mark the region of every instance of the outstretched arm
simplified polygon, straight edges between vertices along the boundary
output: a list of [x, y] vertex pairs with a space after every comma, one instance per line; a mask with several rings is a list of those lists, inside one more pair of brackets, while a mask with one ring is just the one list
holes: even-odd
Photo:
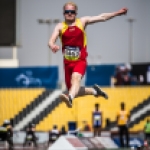
[[48, 45], [54, 53], [58, 51], [59, 50], [59, 46], [55, 44], [56, 41], [58, 37], [60, 32], [58, 31], [60, 31], [61, 23], [57, 24], [49, 40], [49, 41]]
[[92, 23], [101, 22], [105, 21], [117, 16], [123, 15], [127, 13], [127, 8], [123, 8], [119, 10], [120, 11], [109, 13], [103, 13], [97, 16], [90, 16], [82, 17], [81, 19], [83, 23], [83, 25], [92, 24]]

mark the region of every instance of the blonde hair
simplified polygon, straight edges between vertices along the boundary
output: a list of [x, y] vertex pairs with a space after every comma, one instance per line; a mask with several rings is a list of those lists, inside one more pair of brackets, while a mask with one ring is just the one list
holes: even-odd
[[78, 10], [78, 6], [73, 2], [68, 2], [64, 4], [63, 9], [64, 10], [66, 9], [64, 8], [68, 5], [70, 5], [74, 6], [76, 11]]

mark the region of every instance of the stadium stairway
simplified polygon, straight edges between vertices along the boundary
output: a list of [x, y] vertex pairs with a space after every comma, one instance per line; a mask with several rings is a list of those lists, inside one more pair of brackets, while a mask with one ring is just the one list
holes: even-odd
[[[30, 122], [31, 123], [33, 123], [37, 125], [38, 124], [49, 114], [53, 112], [52, 111], [56, 110], [55, 109], [61, 102], [59, 98], [57, 98], [53, 101], [51, 102], [53, 103], [49, 103], [45, 108], [46, 109], [44, 109], [37, 115], [33, 118], [32, 119]], [[28, 126], [23, 127], [25, 128]], [[51, 123], [50, 121], [49, 123]], [[44, 131], [44, 128], [43, 129]]]
[[131, 113], [131, 120], [130, 118], [131, 122], [129, 125], [130, 129], [131, 128], [136, 124], [137, 124], [144, 119], [150, 115], [150, 108], [149, 110], [150, 106], [150, 97], [149, 97], [141, 103], [136, 107], [132, 109], [130, 113]]
[[29, 104], [24, 108], [16, 115], [14, 117], [12, 120], [13, 121], [13, 125], [15, 126], [21, 122], [29, 113], [30, 115], [30, 112], [36, 108], [52, 91], [50, 90], [44, 90], [46, 91], [42, 91], [44, 92], [42, 93], [37, 97]]
[[41, 96], [36, 99], [29, 105], [25, 108], [17, 115], [16, 114], [15, 118], [12, 120], [17, 123], [15, 123], [14, 130], [22, 130], [27, 127], [29, 123], [33, 123], [37, 124], [43, 117], [44, 116], [56, 107], [60, 101], [58, 100], [59, 99], [55, 100], [59, 95], [59, 94], [63, 92], [60, 90], [46, 90]]

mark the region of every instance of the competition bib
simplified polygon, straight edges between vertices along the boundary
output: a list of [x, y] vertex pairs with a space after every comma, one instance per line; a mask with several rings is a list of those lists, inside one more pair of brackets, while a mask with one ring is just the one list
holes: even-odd
[[125, 120], [125, 113], [123, 111], [120, 115], [120, 119], [123, 120]]
[[32, 138], [32, 135], [28, 135], [27, 138], [29, 140], [33, 139]]
[[79, 47], [65, 46], [64, 52], [64, 56], [66, 60], [70, 60], [74, 61], [79, 59], [80, 55], [80, 51]]
[[52, 139], [55, 140], [57, 139], [57, 136], [56, 135], [52, 135]]
[[123, 121], [125, 119], [124, 115], [121, 115], [120, 119], [121, 118]]
[[101, 116], [99, 115], [95, 115], [94, 118], [94, 120], [97, 120], [95, 121], [100, 120]]

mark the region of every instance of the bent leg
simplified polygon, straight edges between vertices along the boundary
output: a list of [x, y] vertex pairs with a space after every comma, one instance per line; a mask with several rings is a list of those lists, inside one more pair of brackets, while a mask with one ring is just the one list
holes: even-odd
[[91, 88], [80, 87], [82, 77], [84, 76], [86, 68], [86, 61], [84, 60], [85, 61], [80, 61], [76, 63], [68, 65], [63, 66], [65, 67], [65, 79], [67, 87], [69, 90], [69, 95], [62, 94], [60, 95], [60, 99], [65, 102], [68, 107], [72, 107], [72, 100], [76, 97], [87, 95], [92, 95], [97, 96], [95, 97], [101, 96], [107, 99], [108, 99], [108, 98], [107, 94], [100, 89], [98, 85], [95, 85]]
[[76, 97], [76, 96], [79, 92], [81, 80], [82, 79], [82, 75], [81, 74], [77, 72], [73, 72], [71, 79], [71, 88], [69, 90], [69, 95], [70, 95], [72, 99]]
[[76, 96], [77, 97], [88, 95], [96, 95], [96, 90], [95, 92], [94, 88], [90, 87], [92, 88], [88, 87], [90, 88], [85, 87], [81, 86], [83, 87], [80, 87], [78, 92]]
[[[71, 81], [71, 87], [69, 91], [69, 95], [70, 95], [72, 99], [76, 97], [88, 95], [92, 95], [96, 96], [98, 94], [97, 90], [92, 87], [91, 88], [89, 87], [90, 88], [84, 87], [80, 87], [82, 76], [82, 75], [77, 72], [75, 72], [72, 74]], [[102, 91], [99, 92], [101, 92], [100, 95], [102, 94]]]
[[108, 97], [106, 93], [102, 91], [101, 90], [98, 85], [94, 85], [94, 86], [90, 88], [84, 87], [80, 87], [82, 77], [84, 76], [86, 68], [87, 63], [85, 62], [87, 61], [81, 61], [76, 64], [75, 65], [72, 71], [71, 82], [71, 86], [69, 90], [69, 95], [70, 95], [72, 99], [79, 96], [89, 95], [93, 95], [99, 97], [97, 96], [102, 96], [107, 99]]
[[103, 97], [106, 99], [108, 99], [108, 95], [103, 91], [100, 89], [101, 88], [96, 85], [92, 86], [94, 87], [88, 87], [90, 88], [84, 87], [80, 87], [80, 88], [76, 96], [77, 97], [88, 95], [92, 95], [96, 97], [102, 96]]

